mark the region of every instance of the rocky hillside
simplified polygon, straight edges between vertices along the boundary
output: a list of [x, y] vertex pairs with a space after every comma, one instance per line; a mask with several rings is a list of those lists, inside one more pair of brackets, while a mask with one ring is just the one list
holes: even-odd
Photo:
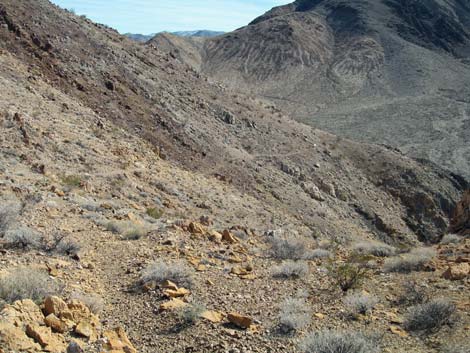
[[428, 159], [457, 173], [470, 176], [469, 126], [470, 48], [470, 7], [467, 2], [459, 0], [445, 1], [355, 0], [346, 2], [338, 0], [304, 0], [276, 8], [259, 17], [247, 26], [208, 41], [200, 53], [201, 61], [195, 67], [202, 67], [202, 72], [239, 91], [250, 92], [277, 104], [297, 120], [342, 136], [368, 142], [387, 144], [398, 148], [409, 156]]
[[[0, 78], [3, 90], [0, 99], [0, 254], [0, 295], [1, 301], [0, 340], [3, 351], [62, 352], [65, 346], [94, 351], [180, 352], [185, 351], [302, 352], [297, 342], [310, 331], [332, 328], [361, 330], [366, 324], [369, 340], [378, 333], [384, 337], [378, 345], [392, 351], [404, 346], [419, 353], [436, 352], [451, 341], [463, 341], [468, 328], [468, 241], [456, 235], [448, 242], [448, 227], [467, 182], [429, 163], [415, 161], [392, 149], [352, 142], [295, 122], [273, 106], [214, 84], [180, 61], [154, 47], [139, 45], [110, 29], [63, 11], [44, 0], [5, 0], [0, 6]], [[408, 304], [398, 303], [406, 280], [412, 280], [429, 295], [448, 298], [449, 315], [431, 341], [413, 335], [414, 328], [406, 323]], [[378, 302], [356, 321], [344, 314], [351, 309], [342, 293], [364, 286]], [[65, 299], [60, 310], [51, 312], [43, 301], [52, 294]], [[291, 311], [279, 311], [278, 306], [291, 297], [302, 304]], [[299, 323], [293, 336], [283, 334], [292, 313]], [[351, 285], [340, 280], [345, 268], [358, 275]], [[423, 243], [438, 243], [446, 235], [441, 245], [422, 249]], [[282, 317], [282, 330], [277, 332], [278, 316]], [[17, 311], [21, 313], [16, 319], [6, 314]], [[455, 313], [461, 318], [450, 328]], [[20, 348], [16, 336], [29, 348]], [[75, 309], [87, 316], [76, 316]]]

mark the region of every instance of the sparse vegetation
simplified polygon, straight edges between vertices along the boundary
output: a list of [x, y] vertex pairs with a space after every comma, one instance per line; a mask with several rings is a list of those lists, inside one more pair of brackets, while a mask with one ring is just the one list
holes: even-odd
[[61, 180], [63, 185], [72, 188], [78, 188], [82, 186], [83, 181], [81, 176], [77, 175], [66, 175], [68, 176], [63, 176]]
[[155, 219], [160, 219], [163, 215], [163, 210], [156, 208], [149, 208], [146, 210], [146, 214], [151, 217]]
[[377, 304], [379, 300], [374, 296], [362, 293], [355, 293], [349, 295], [344, 299], [344, 303], [349, 314], [354, 317], [358, 315], [365, 315], [370, 314]]
[[164, 281], [168, 280], [173, 282], [180, 286], [191, 288], [193, 284], [193, 272], [184, 262], [180, 261], [176, 261], [170, 264], [160, 261], [150, 264], [143, 272], [141, 278], [141, 283], [146, 284], [152, 282], [154, 282], [158, 284]]
[[273, 276], [279, 278], [301, 278], [306, 277], [309, 271], [309, 267], [307, 263], [301, 261], [297, 261], [287, 260], [278, 266], [274, 267], [273, 272]]
[[3, 237], [4, 247], [18, 249], [39, 249], [44, 248], [45, 244], [43, 235], [40, 233], [35, 231], [28, 227], [24, 226], [19, 226], [14, 228], [10, 228]]
[[319, 331], [311, 334], [305, 338], [301, 344], [301, 350], [305, 353], [373, 353], [377, 351], [374, 344], [368, 341], [363, 334], [354, 332], [326, 331]]
[[17, 206], [13, 204], [9, 203], [4, 204], [0, 205], [0, 237], [3, 237], [7, 231], [16, 221], [17, 216], [19, 211]]
[[325, 259], [333, 257], [331, 251], [325, 249], [319, 248], [316, 249], [312, 250], [307, 252], [304, 258], [307, 260], [321, 259]]
[[123, 222], [111, 221], [105, 224], [107, 230], [120, 235], [127, 240], [136, 240], [142, 238], [148, 234], [148, 229], [141, 225], [131, 222]]
[[0, 298], [6, 302], [11, 303], [17, 300], [28, 299], [35, 301], [40, 301], [49, 295], [61, 292], [59, 284], [49, 277], [46, 273], [29, 268], [19, 268], [0, 278]]
[[328, 268], [328, 274], [339, 287], [345, 292], [351, 289], [358, 288], [366, 277], [367, 275], [367, 269], [360, 264], [352, 263], [351, 261], [339, 264], [331, 264]]
[[104, 307], [104, 303], [103, 299], [99, 296], [94, 294], [88, 294], [77, 292], [73, 292], [70, 297], [70, 299], [74, 299], [78, 300], [83, 303], [90, 309], [92, 313], [97, 314], [98, 314], [102, 311]]
[[271, 253], [274, 258], [286, 260], [288, 259], [295, 260], [299, 260], [304, 258], [308, 248], [306, 240], [296, 235], [291, 234], [283, 235], [279, 235], [275, 234], [270, 240], [271, 244]]
[[470, 353], [470, 345], [467, 343], [457, 343], [455, 344], [449, 344], [442, 348], [442, 353]]
[[308, 303], [307, 304], [306, 300], [300, 297], [294, 298], [288, 298], [282, 302], [279, 308], [279, 328], [281, 332], [286, 333], [291, 333], [299, 330], [309, 325], [311, 321], [311, 316]]
[[396, 249], [389, 245], [382, 243], [374, 241], [368, 242], [362, 242], [358, 243], [353, 246], [353, 250], [359, 254], [364, 255], [371, 255], [379, 257], [387, 257], [395, 255]]
[[193, 303], [189, 305], [188, 305], [180, 310], [179, 313], [179, 317], [183, 324], [187, 326], [192, 325], [193, 325], [199, 321], [203, 312], [206, 310], [205, 306], [200, 303]]
[[402, 305], [412, 305], [421, 304], [427, 302], [429, 298], [424, 288], [419, 286], [416, 282], [408, 281], [403, 284], [403, 291], [398, 299], [398, 303]]
[[409, 331], [423, 331], [427, 332], [438, 331], [442, 326], [452, 324], [455, 318], [456, 308], [454, 304], [445, 299], [436, 299], [426, 303], [417, 305], [410, 308], [405, 320], [405, 328]]
[[425, 265], [429, 263], [433, 258], [435, 254], [434, 250], [427, 248], [417, 248], [419, 249], [414, 249], [410, 252], [401, 256], [399, 256], [387, 259], [384, 265], [384, 272], [395, 272], [408, 273], [414, 271], [419, 271], [424, 269]]
[[462, 241], [462, 237], [456, 234], [448, 234], [444, 235], [440, 243], [444, 245], [455, 244], [457, 244], [461, 242]]

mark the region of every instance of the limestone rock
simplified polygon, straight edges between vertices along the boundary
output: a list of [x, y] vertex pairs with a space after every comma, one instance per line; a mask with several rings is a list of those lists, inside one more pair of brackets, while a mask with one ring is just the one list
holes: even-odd
[[53, 353], [63, 353], [66, 349], [66, 345], [63, 336], [57, 334], [53, 334], [49, 327], [35, 325], [33, 324], [28, 324], [26, 328], [26, 334], [33, 339], [42, 346], [45, 351]]
[[221, 313], [217, 311], [213, 311], [207, 310], [208, 311], [204, 311], [201, 315], [201, 318], [205, 319], [213, 323], [220, 323], [223, 319], [224, 315]]
[[213, 230], [209, 232], [209, 240], [214, 241], [212, 242], [220, 243], [222, 241], [223, 235], [218, 232]]
[[79, 335], [87, 338], [92, 341], [96, 340], [97, 338], [97, 333], [94, 327], [90, 322], [83, 320], [77, 325], [75, 329], [75, 333]]
[[253, 319], [247, 316], [237, 313], [233, 312], [228, 314], [228, 318], [229, 322], [241, 328], [245, 329], [250, 327], [253, 323]]
[[168, 311], [180, 309], [188, 305], [186, 303], [180, 299], [174, 298], [173, 299], [160, 305], [159, 307], [159, 311]]
[[6, 352], [10, 351], [17, 352], [32, 352], [41, 351], [41, 346], [37, 343], [31, 338], [26, 335], [26, 334], [21, 328], [17, 327], [10, 323], [6, 322], [0, 322], [0, 343], [2, 348], [7, 350]]
[[68, 325], [63, 321], [53, 314], [51, 314], [46, 317], [44, 321], [46, 325], [47, 326], [51, 328], [54, 332], [63, 333], [65, 333], [68, 329]]
[[227, 229], [223, 231], [222, 236], [222, 240], [229, 243], [233, 244], [238, 242], [238, 239]]
[[188, 230], [189, 228], [190, 233], [195, 234], [201, 234], [201, 235], [206, 233], [206, 231], [205, 227], [201, 224], [197, 222], [190, 222]]
[[60, 313], [68, 308], [66, 303], [60, 298], [56, 296], [50, 296], [45, 299], [44, 306], [44, 308], [46, 315], [55, 314], [58, 318], [60, 315]]
[[190, 294], [191, 292], [188, 290], [184, 288], [178, 288], [177, 290], [169, 289], [165, 289], [163, 292], [164, 295], [171, 298], [178, 298], [186, 296]]
[[126, 333], [122, 327], [118, 327], [118, 328], [104, 332], [103, 336], [106, 341], [105, 347], [108, 351], [112, 351], [116, 353], [120, 352], [127, 353], [137, 353], [137, 351], [129, 340]]
[[32, 300], [26, 299], [27, 300], [16, 301], [11, 305], [7, 305], [1, 312], [2, 319], [18, 327], [22, 327], [28, 323], [35, 324], [42, 324], [44, 320], [44, 316], [41, 310]]
[[468, 263], [462, 262], [462, 263], [450, 265], [447, 269], [442, 275], [443, 278], [450, 280], [460, 280], [464, 279], [470, 275], [470, 266]]

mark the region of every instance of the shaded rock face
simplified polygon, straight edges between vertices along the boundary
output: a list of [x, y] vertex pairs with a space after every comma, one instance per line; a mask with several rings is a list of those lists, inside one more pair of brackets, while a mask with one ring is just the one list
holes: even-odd
[[450, 227], [450, 231], [453, 233], [456, 233], [467, 236], [470, 235], [470, 190], [467, 190], [464, 194], [461, 201], [457, 205], [454, 212]]

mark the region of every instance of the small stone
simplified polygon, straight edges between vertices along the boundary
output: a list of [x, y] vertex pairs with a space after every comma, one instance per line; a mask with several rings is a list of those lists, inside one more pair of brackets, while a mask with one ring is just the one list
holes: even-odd
[[161, 288], [177, 291], [178, 290], [178, 286], [173, 282], [168, 280], [166, 280], [160, 284]]
[[97, 335], [96, 334], [94, 327], [88, 322], [86, 321], [82, 321], [76, 326], [75, 331], [75, 333], [79, 335], [90, 339], [91, 338]]
[[224, 316], [223, 315], [223, 314], [217, 311], [212, 311], [206, 310], [208, 311], [204, 311], [201, 315], [201, 318], [203, 318], [213, 323], [218, 323], [222, 321]]
[[321, 313], [315, 313], [314, 316], [319, 319], [323, 320], [325, 317], [325, 315]]
[[219, 243], [222, 241], [223, 235], [216, 231], [214, 231], [213, 230], [209, 232], [209, 240], [210, 240], [214, 242]]
[[188, 230], [189, 228], [190, 233], [195, 234], [205, 234], [206, 232], [206, 231], [203, 225], [197, 222], [190, 222]]
[[173, 299], [160, 305], [159, 307], [159, 311], [171, 311], [183, 308], [188, 305], [187, 304], [187, 303], [177, 298], [173, 298]]
[[401, 328], [397, 326], [393, 326], [393, 325], [389, 327], [390, 331], [395, 334], [401, 337], [407, 337], [408, 335], [408, 333]]
[[239, 242], [238, 241], [238, 239], [227, 229], [223, 231], [222, 236], [222, 240], [231, 244]]
[[168, 297], [173, 298], [177, 298], [186, 296], [191, 294], [192, 293], [188, 290], [184, 288], [178, 288], [177, 290], [167, 289], [163, 290], [163, 294]]
[[253, 323], [253, 319], [247, 316], [238, 313], [232, 312], [227, 315], [229, 322], [241, 328], [245, 329], [250, 327]]
[[60, 298], [56, 296], [50, 296], [45, 299], [44, 305], [44, 309], [46, 314], [47, 315], [53, 314], [60, 318], [60, 313], [63, 311], [67, 310], [68, 308], [67, 304]]
[[127, 335], [122, 327], [119, 327], [112, 330], [105, 331], [103, 335], [107, 342], [105, 346], [107, 350], [112, 351], [128, 353], [137, 353], [137, 351], [132, 344], [128, 338]]
[[66, 323], [58, 318], [55, 314], [51, 314], [46, 317], [44, 321], [47, 327], [49, 327], [55, 332], [62, 333], [66, 332], [68, 328]]

